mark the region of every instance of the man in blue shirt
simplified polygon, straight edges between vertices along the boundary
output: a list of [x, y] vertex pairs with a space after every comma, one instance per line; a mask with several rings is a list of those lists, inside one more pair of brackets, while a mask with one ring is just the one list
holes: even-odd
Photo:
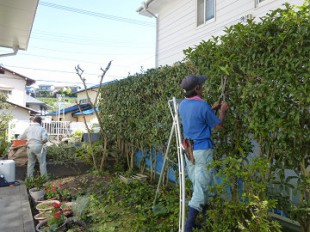
[[[191, 161], [188, 157], [185, 158], [187, 166], [188, 175], [193, 185], [193, 190], [192, 197], [189, 203], [189, 208], [187, 221], [185, 227], [185, 232], [191, 232], [193, 228], [198, 226], [194, 223], [199, 212], [202, 212], [208, 203], [208, 192], [211, 181], [211, 170], [207, 170], [207, 165], [213, 161], [213, 147], [211, 137], [211, 129], [216, 128], [221, 129], [224, 121], [225, 115], [229, 105], [225, 102], [221, 104], [217, 102], [212, 107], [201, 98], [203, 89], [202, 86], [206, 79], [206, 76], [194, 76], [186, 76], [182, 81], [181, 86], [185, 95], [185, 99], [180, 103], [179, 110], [181, 116], [183, 127], [184, 138], [193, 148], [193, 156], [194, 160]], [[218, 118], [212, 110], [220, 109], [220, 114]]]

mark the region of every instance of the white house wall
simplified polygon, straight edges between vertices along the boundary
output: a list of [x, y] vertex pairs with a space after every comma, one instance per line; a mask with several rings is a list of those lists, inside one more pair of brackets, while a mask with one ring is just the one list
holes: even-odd
[[70, 112], [68, 113], [63, 115], [62, 113], [59, 118], [58, 115], [52, 116], [52, 120], [55, 121], [59, 121], [59, 119], [60, 117], [62, 121], [66, 121], [75, 122], [78, 120], [74, 117], [72, 117], [72, 112]]
[[288, 2], [291, 4], [302, 5], [304, 1], [302, 0], [290, 0], [286, 1], [282, 0], [266, 0], [260, 4], [255, 4], [255, 0], [217, 0], [215, 6], [215, 20], [206, 23], [198, 27], [196, 25], [196, 1], [190, 0], [180, 0], [176, 1], [171, 1], [170, 3], [161, 5], [158, 12], [152, 12], [158, 15], [158, 43], [157, 47], [158, 65], [171, 65], [178, 61], [182, 61], [184, 57], [183, 50], [190, 47], [194, 47], [204, 40], [208, 40], [213, 36], [217, 36], [223, 34], [225, 28], [242, 21], [241, 17], [251, 14], [257, 20], [271, 10], [283, 7], [284, 2]]
[[13, 116], [14, 119], [17, 120], [30, 121], [30, 112], [27, 110], [19, 107], [13, 106], [10, 107], [10, 108], [6, 110], [6, 112]]
[[0, 81], [7, 86], [13, 87], [12, 88], [12, 94], [8, 95], [8, 99], [7, 100], [18, 105], [25, 106], [26, 106], [26, 92], [25, 88], [26, 84], [26, 81], [22, 78], [9, 72], [5, 72], [5, 74], [1, 74], [0, 77]]

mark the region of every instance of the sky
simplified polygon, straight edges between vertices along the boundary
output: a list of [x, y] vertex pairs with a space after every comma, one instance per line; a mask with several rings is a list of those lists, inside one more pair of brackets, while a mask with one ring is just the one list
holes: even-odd
[[[130, 74], [139, 73], [155, 66], [155, 32], [156, 28], [155, 19], [139, 15], [136, 11], [142, 4], [142, 0], [60, 0], [56, 1], [48, 0], [40, 0], [36, 14], [27, 50], [18, 52], [16, 56], [1, 57], [0, 65], [35, 80], [37, 84], [48, 84], [61, 85], [76, 84], [81, 85], [81, 81], [74, 70], [78, 64], [84, 71], [84, 76], [88, 86], [99, 84], [99, 77], [102, 73], [101, 68], [105, 69], [111, 59], [113, 63], [104, 78], [104, 82], [125, 78]], [[0, 47], [0, 53], [4, 49]]]

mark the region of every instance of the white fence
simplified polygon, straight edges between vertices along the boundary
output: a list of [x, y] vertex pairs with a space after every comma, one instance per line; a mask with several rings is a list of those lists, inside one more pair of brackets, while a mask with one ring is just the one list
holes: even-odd
[[[46, 121], [48, 122], [43, 122], [42, 125], [47, 131], [48, 135], [51, 137], [63, 137], [61, 138], [67, 137], [71, 134], [78, 130], [83, 132], [87, 132], [86, 127], [84, 123], [82, 122], [59, 121]], [[31, 124], [28, 120], [12, 120], [9, 124], [8, 133], [8, 137], [9, 141], [13, 139], [18, 135], [22, 134], [26, 128]], [[88, 123], [89, 128], [92, 128], [92, 124]]]

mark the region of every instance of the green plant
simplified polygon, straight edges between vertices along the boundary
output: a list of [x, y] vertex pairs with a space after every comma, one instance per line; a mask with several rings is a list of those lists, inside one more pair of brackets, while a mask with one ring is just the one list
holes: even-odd
[[72, 209], [74, 216], [76, 220], [80, 220], [83, 221], [85, 219], [86, 215], [86, 209], [89, 203], [89, 198], [86, 196], [79, 196], [74, 202]]
[[27, 189], [36, 188], [34, 189], [39, 190], [43, 189], [44, 184], [47, 182], [48, 178], [46, 175], [42, 176], [40, 175], [36, 175], [38, 176], [28, 177], [25, 179], [25, 185]]
[[[283, 210], [302, 225], [304, 231], [309, 231], [310, 223], [308, 212], [310, 199], [309, 188], [309, 157], [308, 146], [310, 137], [308, 124], [310, 99], [309, 66], [309, 9], [309, 0], [305, 0], [303, 7], [296, 7], [286, 4], [280, 9], [275, 10], [259, 20], [250, 19], [245, 23], [239, 23], [226, 29], [225, 34], [202, 42], [194, 48], [186, 48], [184, 61], [173, 66], [167, 66], [147, 70], [107, 85], [102, 88], [99, 108], [104, 130], [112, 140], [120, 155], [116, 157], [127, 161], [128, 168], [133, 169], [136, 150], [141, 150], [145, 156], [151, 160], [151, 172], [156, 175], [152, 169], [156, 162], [157, 151], [164, 153], [172, 122], [167, 102], [171, 97], [184, 98], [178, 84], [186, 74], [196, 74], [209, 76], [205, 86], [205, 99], [210, 103], [217, 101], [222, 90], [221, 79], [227, 77], [225, 96], [230, 106], [224, 131], [214, 132], [215, 152], [216, 160], [226, 163], [223, 172], [227, 177], [233, 200], [225, 202], [225, 206], [232, 211], [237, 206], [240, 217], [236, 213], [235, 223], [242, 225], [247, 229], [255, 224], [244, 223], [244, 217], [252, 203], [260, 210], [253, 223], [259, 224], [263, 228], [270, 228], [274, 226], [265, 221], [268, 216], [266, 208], [274, 206], [273, 196], [267, 195], [266, 191], [271, 180], [280, 178], [284, 181], [290, 183], [295, 179], [292, 186], [285, 185], [294, 193], [300, 196], [299, 203], [288, 202], [290, 206]], [[238, 182], [241, 174], [246, 180], [246, 184], [252, 187], [244, 189], [247, 203], [243, 204], [239, 197]], [[242, 164], [251, 161], [247, 158], [256, 156], [260, 158], [254, 166]], [[256, 169], [254, 176], [251, 172], [256, 165], [267, 166], [266, 173]], [[287, 169], [291, 170], [297, 175], [280, 177]], [[238, 173], [233, 173], [232, 167], [238, 168]], [[230, 224], [225, 229], [230, 230], [235, 224]], [[258, 178], [261, 180], [260, 185], [254, 181]], [[218, 209], [218, 215], [222, 212]], [[262, 223], [257, 222], [261, 219]]]
[[[123, 183], [117, 176], [104, 188], [99, 191], [88, 196], [89, 200], [89, 204], [87, 208], [87, 224], [89, 224], [89, 231], [126, 231], [126, 230], [135, 232], [142, 231], [178, 231], [178, 188], [174, 185], [170, 188], [163, 190], [159, 196], [158, 205], [154, 211], [152, 207], [156, 186], [143, 181], [132, 181], [128, 184]], [[126, 176], [126, 173], [122, 175]]]
[[69, 144], [65, 144], [59, 143], [61, 144], [53, 144], [49, 146], [47, 146], [47, 160], [51, 160], [56, 163], [66, 164], [71, 165], [75, 163], [76, 162], [81, 161], [80, 156], [84, 154], [84, 150], [81, 151], [81, 147], [77, 147], [73, 145]]
[[45, 183], [43, 187], [45, 190], [45, 199], [54, 199], [61, 200], [59, 201], [66, 200], [69, 196], [70, 198], [70, 192], [66, 189], [65, 189], [63, 185], [59, 183], [54, 185], [53, 185], [50, 183]]
[[64, 223], [66, 218], [65, 217], [62, 212], [61, 207], [60, 209], [61, 204], [55, 203], [53, 203], [54, 208], [52, 210], [51, 214], [49, 215], [47, 223], [47, 227], [45, 227], [43, 231], [50, 232], [56, 232], [59, 227]]

